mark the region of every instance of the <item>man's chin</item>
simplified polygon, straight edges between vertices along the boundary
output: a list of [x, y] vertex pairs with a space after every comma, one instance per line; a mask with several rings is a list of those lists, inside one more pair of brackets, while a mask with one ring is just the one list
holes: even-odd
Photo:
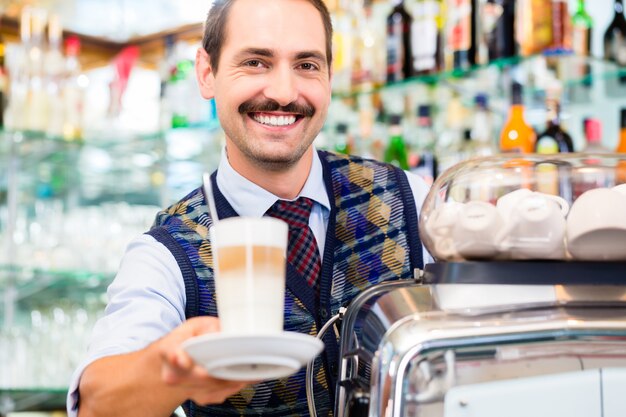
[[276, 152], [266, 153], [258, 153], [255, 155], [248, 155], [250, 159], [259, 166], [270, 171], [283, 171], [291, 168], [299, 162], [306, 152], [306, 150], [302, 151], [298, 151], [281, 154], [276, 154]]
[[258, 166], [270, 171], [283, 171], [288, 169], [296, 165], [300, 158], [290, 157], [278, 157], [274, 155], [271, 157], [259, 157], [254, 159]]

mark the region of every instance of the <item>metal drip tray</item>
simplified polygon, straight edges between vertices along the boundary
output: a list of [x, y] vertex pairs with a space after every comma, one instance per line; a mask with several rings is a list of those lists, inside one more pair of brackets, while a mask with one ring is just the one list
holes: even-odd
[[423, 273], [423, 284], [488, 284], [511, 285], [626, 285], [626, 262], [577, 262], [555, 261], [508, 261], [490, 262], [468, 261], [466, 262], [445, 262], [426, 264]]

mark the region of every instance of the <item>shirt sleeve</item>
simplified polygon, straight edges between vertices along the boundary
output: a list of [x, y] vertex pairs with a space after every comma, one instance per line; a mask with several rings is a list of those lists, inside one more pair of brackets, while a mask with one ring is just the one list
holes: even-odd
[[[419, 218], [424, 201], [429, 191], [429, 187], [423, 179], [423, 178], [416, 174], [406, 171], [405, 171], [411, 190], [412, 190], [416, 206], [418, 219]], [[431, 263], [435, 262], [433, 258], [422, 243], [423, 257], [424, 264]]]
[[185, 320], [185, 309], [186, 295], [181, 271], [171, 252], [163, 245], [147, 234], [133, 240], [127, 248], [116, 276], [107, 291], [108, 302], [104, 316], [97, 321], [94, 327], [86, 356], [74, 373], [71, 381], [67, 399], [68, 417], [76, 417], [78, 410], [78, 388], [83, 371], [91, 363], [100, 358], [139, 350], [168, 333]]

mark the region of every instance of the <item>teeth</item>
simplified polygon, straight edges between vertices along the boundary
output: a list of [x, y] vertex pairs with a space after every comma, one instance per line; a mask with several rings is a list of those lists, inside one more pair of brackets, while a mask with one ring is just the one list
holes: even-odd
[[295, 123], [296, 117], [292, 115], [282, 116], [269, 116], [253, 115], [254, 120], [265, 125], [274, 126], [286, 126]]

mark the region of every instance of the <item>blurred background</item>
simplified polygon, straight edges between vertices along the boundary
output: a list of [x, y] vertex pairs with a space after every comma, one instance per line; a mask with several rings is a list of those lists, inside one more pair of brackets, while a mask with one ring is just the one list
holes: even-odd
[[[199, 97], [192, 63], [202, 36], [202, 25], [211, 2], [207, 0], [34, 0], [0, 2], [0, 279], [0, 416], [48, 413], [62, 416], [69, 377], [84, 353], [92, 325], [102, 313], [107, 285], [111, 282], [127, 242], [148, 229], [158, 209], [171, 204], [200, 184], [202, 172], [216, 169], [224, 137], [212, 102]], [[449, 167], [472, 158], [507, 152], [626, 152], [626, 26], [622, 0], [327, 0], [334, 24], [333, 98], [327, 123], [316, 141], [316, 147], [387, 161], [423, 176], [430, 183]]]

